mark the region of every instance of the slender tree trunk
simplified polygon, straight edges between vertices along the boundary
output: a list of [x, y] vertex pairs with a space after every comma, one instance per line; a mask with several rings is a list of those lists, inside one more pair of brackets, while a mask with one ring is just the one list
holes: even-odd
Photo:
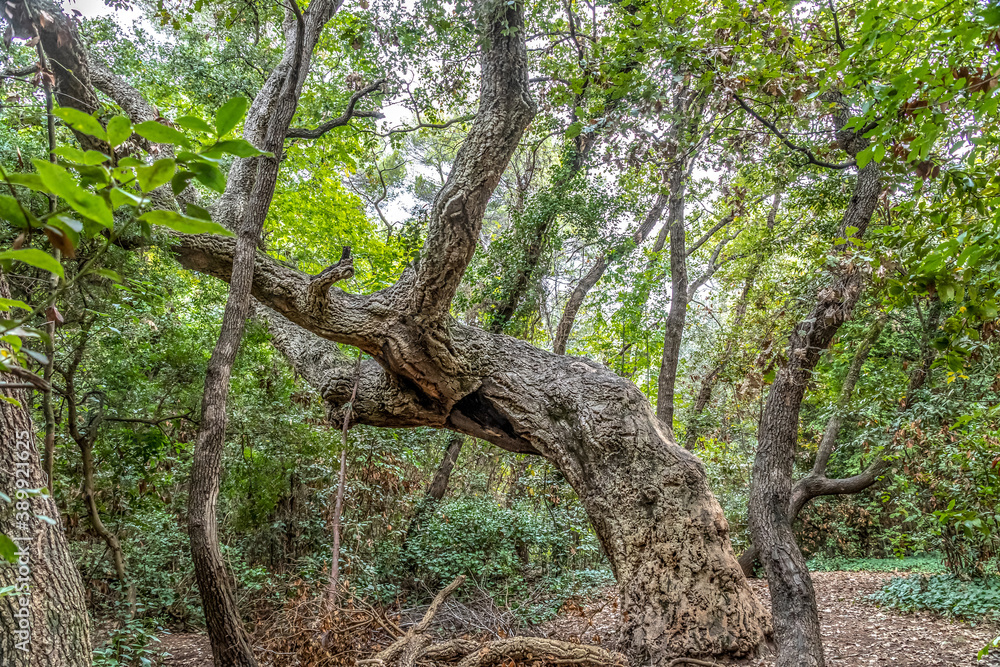
[[43, 411], [45, 418], [45, 429], [43, 467], [50, 493], [54, 493], [54, 472], [55, 426], [55, 417], [52, 396], [51, 382], [53, 373], [55, 348], [54, 349], [55, 327], [56, 322], [48, 322], [47, 331], [47, 338], [45, 344], [45, 352], [47, 360], [45, 367], [43, 379], [51, 385], [45, 391], [43, 397]]
[[[62, 526], [60, 513], [51, 495], [26, 495], [25, 490], [43, 488], [48, 485], [35, 439], [34, 428], [29, 410], [30, 396], [26, 390], [0, 389], [0, 398], [15, 401], [0, 400], [0, 490], [14, 501], [10, 504], [0, 501], [0, 532], [12, 538], [18, 547], [18, 563], [13, 566], [0, 563], [0, 587], [17, 586], [15, 594], [0, 598], [0, 660], [4, 667], [90, 667], [92, 658], [90, 628], [83, 585], [78, 571], [72, 559]], [[0, 297], [11, 298], [4, 276], [0, 272]], [[0, 383], [17, 382], [12, 376], [0, 374]]]
[[346, 442], [341, 454], [337, 488], [335, 495], [335, 504], [333, 512], [331, 531], [333, 539], [331, 567], [330, 575], [328, 584], [326, 609], [328, 614], [338, 605], [340, 592], [339, 583], [339, 569], [341, 542], [341, 520], [346, 482], [346, 466], [347, 454]]
[[[127, 583], [123, 552], [118, 537], [104, 525], [99, 513], [94, 486], [93, 440], [88, 437], [80, 445], [83, 462], [84, 480], [84, 499], [88, 509], [89, 518], [95, 531], [105, 542], [112, 555], [113, 563], [119, 584], [124, 587]], [[132, 598], [131, 591], [128, 597]]]
[[192, 557], [216, 664], [237, 667], [257, 667], [237, 605], [231, 580], [224, 563], [219, 545], [216, 509], [221, 475], [226, 421], [226, 400], [231, 372], [249, 313], [249, 291], [253, 271], [252, 258], [261, 227], [255, 226], [240, 233], [234, 263], [233, 278], [223, 317], [222, 329], [208, 366], [205, 383], [201, 418], [191, 472], [188, 522]]
[[[791, 492], [788, 514], [788, 522], [793, 525], [803, 507], [814, 498], [826, 495], [841, 495], [858, 493], [874, 484], [886, 467], [885, 459], [879, 455], [863, 472], [849, 478], [830, 479], [826, 475], [829, 460], [834, 450], [853, 391], [860, 376], [863, 365], [884, 327], [886, 319], [884, 315], [878, 318], [867, 336], [862, 340], [857, 349], [842, 383], [837, 402], [829, 419], [818, 447], [814, 464], [809, 474], [797, 481]], [[758, 554], [757, 549], [752, 545], [739, 558], [740, 565], [747, 577], [751, 576]]]
[[669, 311], [665, 325], [664, 342], [657, 391], [657, 417], [673, 430], [674, 397], [678, 365], [688, 302], [688, 278], [684, 218], [685, 190], [687, 171], [685, 164], [681, 164], [671, 173], [667, 228], [670, 242], [671, 297]]
[[[120, 586], [126, 587], [126, 577], [123, 552], [118, 537], [106, 527], [101, 518], [97, 502], [94, 483], [95, 469], [93, 458], [93, 450], [102, 418], [99, 413], [92, 417], [85, 432], [80, 431], [78, 397], [75, 382], [77, 369], [82, 361], [88, 335], [92, 322], [85, 322], [81, 328], [81, 342], [75, 351], [68, 367], [61, 369], [65, 384], [65, 396], [67, 407], [67, 417], [70, 434], [80, 449], [83, 468], [83, 494], [88, 513], [88, 517], [94, 530], [105, 543], [111, 555], [117, 578]], [[130, 588], [128, 598], [132, 601], [134, 591]]]
[[442, 500], [446, 492], [452, 471], [459, 457], [465, 441], [464, 436], [455, 435], [450, 438], [444, 455], [426, 491], [425, 497], [436, 503]]
[[[818, 614], [812, 581], [803, 556], [795, 540], [788, 514], [792, 485], [792, 469], [797, 440], [800, 406], [813, 369], [844, 321], [849, 318], [862, 290], [863, 276], [860, 266], [845, 262], [830, 286], [822, 290], [809, 317], [799, 323], [791, 333], [787, 366], [780, 369], [768, 395], [758, 432], [758, 450], [754, 462], [750, 503], [750, 526], [753, 542], [759, 549], [771, 592], [773, 618], [779, 650], [778, 667], [823, 667], [824, 661]], [[882, 189], [877, 163], [871, 162], [858, 172], [854, 193], [841, 223], [840, 236], [845, 235], [848, 227], [856, 227], [856, 236], [864, 235]], [[842, 134], [838, 129], [838, 139], [851, 156], [856, 155], [867, 142], [852, 132]], [[843, 126], [845, 112], [841, 110], [838, 122]]]
[[[231, 578], [226, 570], [219, 546], [216, 510], [221, 475], [226, 423], [226, 402], [231, 372], [250, 311], [250, 293], [254, 277], [256, 249], [275, 188], [284, 144], [308, 70], [312, 52], [324, 26], [340, 5], [323, 1], [311, 4], [304, 17], [295, 2], [287, 9], [284, 26], [285, 50], [281, 61], [271, 73], [252, 104], [244, 124], [244, 139], [273, 155], [238, 160], [230, 173], [226, 191], [215, 207], [219, 220], [238, 233], [233, 260], [230, 288], [219, 337], [208, 366], [202, 404], [202, 414], [191, 473], [189, 504], [189, 530], [193, 562], [216, 664], [235, 667], [257, 667], [237, 606]], [[320, 279], [310, 295], [317, 307], [324, 302], [329, 284]]]

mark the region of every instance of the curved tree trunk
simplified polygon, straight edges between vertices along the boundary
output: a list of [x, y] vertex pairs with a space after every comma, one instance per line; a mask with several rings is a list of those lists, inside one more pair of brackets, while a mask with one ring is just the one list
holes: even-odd
[[[633, 384], [594, 362], [551, 354], [515, 339], [459, 324], [449, 318], [449, 307], [475, 249], [487, 202], [536, 107], [529, 93], [521, 6], [505, 5], [486, 27], [479, 112], [431, 209], [427, 238], [419, 263], [407, 269], [395, 285], [371, 295], [349, 294], [333, 287], [329, 276], [346, 276], [340, 263], [315, 276], [304, 275], [257, 252], [252, 294], [262, 303], [275, 342], [309, 382], [318, 388], [334, 414], [350, 402], [354, 423], [393, 427], [425, 425], [453, 430], [488, 441], [509, 451], [542, 455], [557, 465], [581, 498], [617, 576], [622, 597], [623, 642], [636, 664], [662, 665], [679, 655], [744, 655], [756, 652], [767, 626], [767, 617], [740, 571], [728, 538], [728, 525], [708, 486], [704, 468], [694, 456], [675, 444], [643, 395]], [[228, 280], [232, 274], [234, 241], [217, 236], [178, 236], [175, 251], [184, 266]], [[332, 344], [312, 335], [358, 347], [373, 357], [355, 376], [355, 365]]]
[[[0, 490], [12, 499], [13, 503], [0, 502], [0, 533], [11, 537], [18, 547], [18, 563], [13, 566], [0, 562], [0, 587], [17, 586], [17, 593], [0, 598], [0, 662], [6, 667], [89, 667], [92, 661], [90, 627], [83, 585], [78, 571], [72, 560], [56, 503], [50, 495], [25, 495], [24, 490], [45, 488], [47, 484], [34, 434], [34, 426], [29, 412], [30, 396], [25, 390], [0, 389]], [[10, 294], [4, 276], [0, 273], [0, 297], [9, 298]], [[12, 376], [0, 374], [0, 383], [17, 382]]]
[[[779, 646], [778, 667], [823, 667], [824, 661], [818, 614], [812, 581], [803, 556], [795, 540], [788, 514], [792, 485], [792, 469], [797, 440], [800, 406], [813, 369], [844, 321], [849, 318], [862, 290], [863, 276], [861, 268], [845, 261], [830, 285], [819, 293], [816, 304], [809, 316], [800, 322], [791, 333], [787, 365], [780, 369], [769, 393], [758, 430], [758, 449], [753, 467], [749, 520], [753, 542], [758, 547], [770, 587], [776, 638]], [[878, 164], [871, 162], [858, 173], [853, 195], [840, 225], [840, 235], [845, 236], [849, 227], [857, 228], [856, 237], [863, 235], [871, 219], [882, 187]], [[853, 157], [868, 144], [866, 139], [852, 131], [841, 131], [850, 114], [842, 107], [836, 117], [839, 144]], [[835, 249], [844, 253], [843, 245]]]
[[[346, 294], [332, 285], [350, 274], [350, 259], [310, 277], [252, 250], [253, 231], [273, 189], [272, 161], [239, 160], [233, 165], [226, 193], [213, 209], [222, 223], [241, 230], [239, 241], [209, 235], [177, 236], [175, 251], [187, 267], [233, 282], [223, 332], [206, 381], [205, 409], [192, 477], [191, 500], [192, 550], [218, 665], [251, 665], [228, 578], [218, 552], [214, 507], [217, 495], [229, 368], [242, 328], [247, 280], [257, 300], [278, 312], [268, 316], [276, 340], [335, 410], [348, 403], [355, 381], [354, 364], [311, 334], [360, 348], [376, 360], [362, 365], [357, 401], [351, 406], [356, 422], [387, 426], [437, 426], [482, 438], [511, 451], [543, 455], [558, 466], [576, 490], [591, 517], [618, 578], [622, 597], [624, 643], [636, 664], [662, 665], [677, 655], [745, 655], [758, 649], [768, 621], [737, 566], [728, 538], [728, 527], [697, 459], [675, 444], [637, 387], [595, 363], [553, 355], [516, 340], [456, 324], [448, 318], [451, 302], [475, 249], [487, 203], [535, 110], [528, 83], [521, 5], [487, 3], [478, 14], [485, 29], [480, 109], [447, 181], [432, 206], [427, 237], [419, 262], [408, 268], [396, 284], [371, 296]], [[338, 5], [316, 0], [305, 13], [305, 41], [286, 38], [286, 57], [268, 80], [248, 114], [245, 137], [280, 154], [280, 145], [257, 140], [281, 124], [288, 106], [281, 104], [291, 59], [309, 57], [320, 30]], [[135, 91], [108, 87], [115, 98], [131, 103]]]

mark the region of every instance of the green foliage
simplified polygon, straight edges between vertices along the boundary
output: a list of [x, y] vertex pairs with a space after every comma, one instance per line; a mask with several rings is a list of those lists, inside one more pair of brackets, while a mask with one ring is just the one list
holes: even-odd
[[909, 612], [921, 610], [931, 611], [946, 616], [975, 622], [1000, 620], [1000, 577], [994, 576], [966, 581], [951, 575], [929, 575], [923, 574], [893, 579], [870, 598], [876, 603]]
[[110, 631], [103, 646], [94, 649], [93, 658], [93, 667], [153, 667], [162, 663], [165, 653], [156, 646], [160, 641], [159, 636], [166, 631], [148, 620], [137, 618], [129, 618]]
[[829, 557], [820, 555], [808, 560], [808, 566], [811, 571], [820, 572], [844, 571], [851, 572], [905, 572], [938, 574], [946, 572], [946, 568], [943, 563], [941, 557], [936, 555], [916, 556], [897, 558], [849, 558], [838, 556]]

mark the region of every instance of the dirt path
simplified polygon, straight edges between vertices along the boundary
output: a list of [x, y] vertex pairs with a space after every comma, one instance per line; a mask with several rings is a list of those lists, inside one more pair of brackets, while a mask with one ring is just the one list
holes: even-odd
[[[827, 663], [832, 667], [999, 667], [1000, 660], [993, 658], [980, 663], [974, 658], [979, 649], [1000, 632], [997, 628], [950, 622], [934, 615], [923, 613], [902, 615], [876, 607], [865, 599], [880, 588], [894, 574], [858, 572], [813, 573], [825, 640]], [[613, 637], [618, 600], [610, 590], [608, 595], [583, 607], [568, 605], [563, 615], [538, 629], [546, 636], [588, 643], [606, 643]], [[173, 655], [163, 664], [175, 667], [212, 667], [211, 652], [207, 639], [202, 635], [171, 635], [163, 637], [162, 648]], [[770, 667], [774, 666], [773, 655], [754, 660], [725, 663], [747, 667]], [[770, 604], [766, 582], [753, 581], [754, 590], [765, 603]]]

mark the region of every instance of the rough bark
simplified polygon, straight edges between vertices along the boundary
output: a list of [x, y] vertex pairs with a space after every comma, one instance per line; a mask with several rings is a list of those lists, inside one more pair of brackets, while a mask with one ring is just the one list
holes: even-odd
[[[588, 293], [599, 281], [609, 266], [621, 252], [612, 250], [602, 254], [573, 290], [568, 300], [559, 323], [553, 343], [553, 351], [557, 354], [565, 354], [567, 344], [577, 315]], [[661, 217], [667, 202], [667, 197], [661, 193], [656, 199], [651, 209], [632, 236], [633, 246], [639, 246], [645, 239]]]
[[452, 471], [459, 457], [465, 438], [459, 435], [455, 435], [450, 439], [443, 458], [426, 490], [425, 496], [436, 502], [440, 502], [445, 495]]
[[[252, 293], [264, 306], [277, 344], [323, 396], [334, 415], [349, 400], [354, 384], [353, 364], [331, 343], [325, 344], [292, 324], [327, 339], [359, 347], [374, 358], [361, 366], [357, 400], [351, 404], [355, 422], [383, 426], [436, 426], [478, 437], [510, 451], [542, 455], [557, 464], [583, 501], [617, 576], [622, 597], [624, 645], [636, 663], [662, 664], [677, 655], [749, 654], [758, 649], [768, 622], [738, 567], [729, 542], [727, 523], [707, 484], [703, 467], [694, 456], [675, 444], [637, 387], [596, 363], [552, 354], [515, 339], [459, 324], [447, 317], [447, 309], [479, 235], [485, 204], [534, 110], [527, 83], [527, 66], [520, 8], [515, 4], [488, 25], [479, 114], [431, 211], [428, 236], [419, 265], [408, 269], [395, 285], [372, 295], [357, 295], [330, 288], [321, 306], [308, 296], [312, 278], [257, 252]], [[179, 237], [175, 250], [184, 266], [228, 280], [232, 271], [233, 240], [216, 237]]]
[[[859, 474], [848, 478], [827, 478], [827, 469], [830, 457], [833, 453], [854, 388], [860, 377], [862, 367], [872, 347], [880, 336], [885, 324], [885, 317], [879, 317], [867, 336], [862, 341], [857, 349], [842, 383], [836, 404], [823, 433], [812, 468], [808, 474], [796, 482], [791, 492], [788, 510], [788, 522], [793, 525], [804, 506], [814, 498], [827, 495], [847, 495], [860, 492], [875, 483], [888, 466], [884, 458], [879, 456]], [[746, 577], [750, 577], [758, 555], [757, 547], [751, 546], [738, 559]]]
[[[821, 667], [825, 664], [813, 585], [805, 560], [795, 540], [788, 514], [792, 485], [792, 468], [797, 439], [800, 407], [812, 370], [842, 324], [850, 317], [860, 295], [863, 282], [862, 268], [844, 258], [829, 285], [817, 295], [816, 304], [807, 318], [798, 323], [790, 335], [788, 362], [777, 374], [766, 401], [758, 431], [758, 449], [753, 467], [749, 522], [753, 542], [759, 549], [771, 593], [779, 667]], [[844, 236], [848, 226], [857, 228], [855, 236], [862, 237], [869, 224], [882, 188], [878, 164], [871, 162], [858, 172], [853, 194], [842, 220], [839, 236]], [[849, 114], [841, 107], [836, 113], [838, 143], [853, 157], [868, 144], [860, 134], [842, 130]], [[838, 245], [835, 250], [843, 255], [845, 248]]]
[[[0, 400], [0, 491], [13, 498], [13, 504], [0, 502], [0, 532], [12, 538], [19, 548], [17, 565], [0, 564], [0, 587], [17, 586], [15, 594], [0, 598], [0, 662], [6, 667], [89, 667], [91, 660], [90, 626], [82, 581], [71, 556], [58, 509], [52, 496], [26, 496], [24, 490], [45, 488], [47, 484], [35, 438], [34, 427], [29, 410], [30, 394], [25, 390], [0, 389], [0, 399], [13, 399], [18, 403]], [[0, 297], [11, 298], [6, 280], [0, 272]], [[12, 376], [0, 374], [0, 384], [15, 381]], [[49, 517], [50, 523], [38, 516]]]

